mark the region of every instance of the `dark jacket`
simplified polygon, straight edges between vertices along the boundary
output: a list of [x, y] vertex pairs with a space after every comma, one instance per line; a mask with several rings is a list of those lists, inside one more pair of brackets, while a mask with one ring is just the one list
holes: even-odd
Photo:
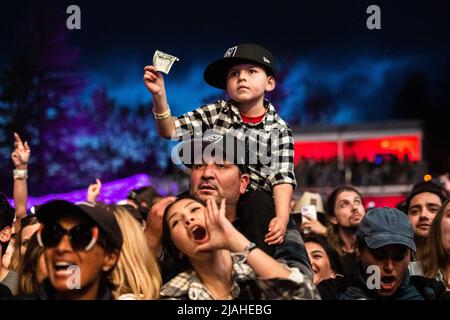
[[308, 276], [312, 280], [314, 274], [312, 270], [310, 262], [304, 243], [303, 239], [295, 223], [295, 221], [291, 216], [287, 226], [286, 234], [283, 243], [275, 247], [273, 258], [278, 261], [284, 263], [290, 267], [295, 267], [299, 269], [302, 273]]
[[344, 277], [326, 280], [318, 284], [317, 287], [321, 295], [322, 299], [327, 300], [412, 300], [431, 300], [436, 299], [436, 292], [442, 289], [433, 288], [434, 283], [425, 281], [416, 277], [411, 277], [408, 270], [401, 285], [393, 295], [388, 297], [382, 297], [374, 290], [368, 289], [366, 283], [366, 279], [360, 262], [358, 262], [353, 273], [348, 274]]
[[9, 300], [13, 298], [13, 296], [11, 290], [6, 286], [0, 283], [0, 300]]

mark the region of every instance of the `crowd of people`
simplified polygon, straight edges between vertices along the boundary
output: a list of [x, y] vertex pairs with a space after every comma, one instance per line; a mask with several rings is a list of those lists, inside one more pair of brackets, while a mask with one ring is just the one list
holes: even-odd
[[[215, 88], [226, 89], [229, 99], [216, 101], [176, 117], [171, 115], [163, 76], [154, 65], [144, 67], [144, 84], [152, 95], [154, 116], [160, 136], [181, 140], [174, 152], [187, 169], [189, 185], [181, 194], [163, 197], [150, 187], [133, 190], [125, 201], [112, 205], [97, 202], [102, 187], [100, 180], [89, 186], [86, 202], [77, 203], [55, 200], [39, 205], [34, 215], [27, 211], [27, 183], [30, 146], [16, 134], [13, 153], [14, 207], [2, 196], [0, 211], [0, 295], [2, 299], [66, 300], [93, 299], [255, 300], [276, 299], [314, 300], [329, 299], [351, 300], [356, 299], [450, 299], [450, 205], [446, 191], [430, 181], [416, 184], [408, 196], [403, 210], [388, 207], [366, 210], [363, 195], [352, 185], [340, 186], [332, 171], [320, 167], [321, 174], [335, 186], [324, 205], [321, 199], [304, 193], [297, 203], [293, 200], [296, 184], [309, 185], [307, 176], [296, 179], [294, 167], [294, 144], [291, 130], [264, 95], [276, 86], [276, 59], [269, 50], [254, 44], [241, 44], [227, 49], [223, 57], [213, 62], [205, 69], [204, 80]], [[302, 170], [308, 174], [317, 170], [304, 163]], [[387, 180], [390, 171], [383, 167], [382, 174]], [[391, 170], [399, 170], [390, 162]]]
[[252, 220], [239, 215], [239, 199], [246, 191], [248, 179], [236, 164], [217, 164], [214, 157], [199, 165], [192, 166], [189, 176], [189, 189], [178, 195], [163, 197], [150, 186], [132, 190], [126, 200], [112, 206], [96, 201], [102, 189], [100, 180], [88, 187], [86, 201], [74, 204], [63, 200], [54, 200], [37, 207], [34, 214], [27, 209], [27, 187], [26, 172], [31, 149], [17, 134], [12, 158], [15, 169], [14, 190], [14, 207], [2, 196], [0, 214], [1, 241], [0, 292], [2, 299], [182, 299], [196, 300], [209, 299], [449, 299], [450, 249], [450, 202], [447, 190], [429, 181], [416, 184], [406, 198], [402, 211], [395, 208], [374, 208], [367, 211], [363, 197], [356, 187], [350, 185], [338, 186], [323, 203], [320, 195], [306, 192], [296, 201], [292, 201], [291, 213], [312, 204], [317, 210], [316, 220], [304, 215], [291, 214], [284, 240], [267, 253], [250, 240], [252, 236], [244, 226]]
[[401, 185], [411, 185], [421, 181], [427, 170], [427, 164], [423, 161], [410, 161], [408, 156], [401, 160], [396, 155], [392, 155], [388, 157], [380, 157], [375, 161], [370, 161], [366, 159], [358, 160], [355, 158], [345, 161], [340, 165], [337, 158], [316, 160], [311, 158], [301, 158], [295, 169], [295, 173], [298, 180], [303, 182], [304, 187], [330, 187], [345, 184], [351, 184], [357, 186]]

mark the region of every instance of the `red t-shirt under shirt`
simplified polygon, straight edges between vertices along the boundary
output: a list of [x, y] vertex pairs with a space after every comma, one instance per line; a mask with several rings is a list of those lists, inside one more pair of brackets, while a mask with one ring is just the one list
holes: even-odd
[[245, 123], [249, 123], [256, 124], [262, 121], [262, 120], [265, 115], [265, 113], [262, 114], [262, 115], [254, 117], [250, 117], [246, 116], [243, 114], [241, 114], [242, 121]]

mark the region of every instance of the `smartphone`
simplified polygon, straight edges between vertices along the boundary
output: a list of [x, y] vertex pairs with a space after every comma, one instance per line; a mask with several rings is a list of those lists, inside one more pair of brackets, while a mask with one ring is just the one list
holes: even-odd
[[[317, 214], [316, 207], [313, 205], [307, 205], [309, 206], [304, 206], [301, 208], [301, 212], [302, 218], [305, 217], [305, 221], [307, 217], [310, 220], [317, 220]], [[305, 227], [302, 231], [302, 233], [306, 235], [311, 233], [311, 231], [309, 227]]]
[[307, 205], [309, 206], [304, 206], [301, 208], [301, 212], [302, 216], [313, 220], [317, 220], [317, 214], [316, 207], [313, 205]]

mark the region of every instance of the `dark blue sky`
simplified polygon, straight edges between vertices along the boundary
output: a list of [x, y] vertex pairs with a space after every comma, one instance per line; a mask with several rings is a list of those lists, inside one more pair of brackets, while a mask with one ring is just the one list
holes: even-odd
[[[288, 119], [301, 117], [307, 100], [313, 95], [327, 96], [334, 111], [326, 120], [332, 123], [340, 123], [387, 118], [397, 93], [411, 72], [420, 71], [426, 75], [431, 87], [439, 78], [446, 77], [450, 63], [450, 1], [322, 1], [256, 1], [130, 1], [54, 1], [65, 17], [65, 8], [72, 3], [81, 7], [81, 30], [70, 31], [68, 40], [71, 46], [81, 49], [81, 55], [76, 68], [84, 72], [89, 80], [85, 96], [97, 86], [104, 86], [112, 97], [122, 104], [132, 106], [138, 103], [150, 103], [150, 95], [142, 85], [142, 67], [151, 62], [155, 48], [173, 54], [180, 58], [166, 78], [169, 101], [175, 113], [184, 112], [202, 104], [207, 98], [221, 93], [202, 81], [202, 71], [208, 63], [221, 56], [226, 49], [238, 43], [251, 42], [262, 44], [275, 53], [285, 74], [281, 87], [287, 95], [280, 109], [281, 115]], [[31, 1], [20, 0], [12, 4], [2, 4], [0, 35], [4, 44], [13, 44], [17, 38], [28, 36], [17, 33], [27, 14]], [[367, 8], [372, 3], [381, 7], [381, 30], [370, 31], [366, 28]], [[17, 50], [15, 45], [6, 45], [0, 54], [0, 65], [8, 62]]]

